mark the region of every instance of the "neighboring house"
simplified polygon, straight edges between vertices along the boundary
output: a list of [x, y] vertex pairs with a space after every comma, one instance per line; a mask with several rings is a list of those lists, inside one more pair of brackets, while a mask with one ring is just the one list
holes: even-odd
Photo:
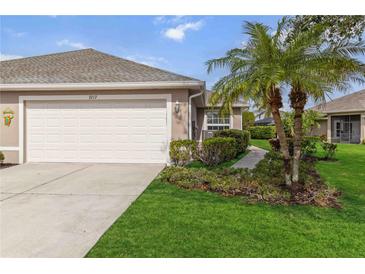
[[254, 124], [256, 126], [270, 126], [275, 125], [274, 120], [272, 117], [265, 117], [267, 118], [263, 118], [255, 121]]
[[319, 121], [320, 127], [312, 131], [312, 135], [326, 135], [328, 140], [329, 141], [335, 143], [359, 143], [365, 139], [365, 90], [361, 90], [320, 105], [313, 107], [312, 109], [322, 112], [324, 114], [324, 118]]
[[7, 162], [13, 163], [36, 162], [98, 162], [121, 163], [164, 163], [169, 161], [169, 142], [173, 139], [186, 139], [190, 138], [201, 140], [205, 130], [215, 130], [225, 128], [242, 128], [241, 113], [244, 103], [234, 106], [232, 114], [224, 118], [217, 117], [217, 109], [210, 109], [206, 102], [208, 97], [205, 88], [205, 82], [123, 59], [91, 49], [82, 50], [4, 61], [0, 63], [0, 113], [2, 121], [0, 127], [0, 151], [4, 152]]

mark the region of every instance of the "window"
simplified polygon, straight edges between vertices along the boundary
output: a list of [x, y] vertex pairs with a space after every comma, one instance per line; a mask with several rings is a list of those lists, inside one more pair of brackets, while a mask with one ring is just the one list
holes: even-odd
[[207, 130], [211, 130], [213, 131], [218, 130], [229, 129], [230, 127], [230, 117], [229, 115], [225, 116], [219, 116], [219, 112], [217, 111], [208, 111], [210, 112], [206, 112], [207, 120]]

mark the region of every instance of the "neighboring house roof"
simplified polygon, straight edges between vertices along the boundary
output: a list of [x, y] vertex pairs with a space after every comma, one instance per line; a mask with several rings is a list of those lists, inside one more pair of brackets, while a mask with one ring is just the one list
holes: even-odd
[[266, 118], [260, 119], [254, 122], [255, 125], [274, 125], [274, 119], [272, 117], [268, 117]]
[[329, 102], [323, 103], [311, 108], [311, 109], [319, 111], [325, 113], [335, 113], [361, 111], [365, 111], [365, 89], [364, 89], [339, 98], [333, 100]]
[[[206, 90], [205, 97], [205, 106], [209, 106], [209, 100], [212, 94], [212, 91], [208, 90]], [[242, 100], [240, 100], [236, 102], [233, 105], [233, 107], [248, 107], [248, 104]], [[218, 107], [222, 105], [220, 102], [219, 104], [217, 104]]]
[[201, 81], [193, 78], [177, 74], [117, 57], [91, 49], [86, 49], [82, 50], [72, 51], [5, 61], [0, 62], [0, 84], [4, 85], [13, 84], [48, 84], [81, 83], [99, 83], [150, 82]]

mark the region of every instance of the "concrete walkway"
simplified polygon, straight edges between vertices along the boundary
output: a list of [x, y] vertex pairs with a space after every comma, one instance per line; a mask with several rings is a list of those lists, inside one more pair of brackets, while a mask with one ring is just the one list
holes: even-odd
[[161, 164], [114, 164], [30, 163], [0, 170], [0, 257], [83, 257], [102, 235], [113, 223], [144, 190], [165, 165]]
[[266, 150], [254, 146], [250, 146], [248, 149], [251, 151], [244, 157], [233, 165], [234, 168], [244, 168], [253, 169], [259, 161], [261, 161], [264, 157], [267, 152]]

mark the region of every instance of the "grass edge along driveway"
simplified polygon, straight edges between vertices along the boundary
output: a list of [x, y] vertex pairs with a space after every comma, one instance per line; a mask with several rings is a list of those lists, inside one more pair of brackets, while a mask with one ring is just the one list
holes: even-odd
[[[338, 147], [337, 162], [317, 162], [317, 169], [330, 185], [334, 186], [344, 192], [341, 201], [345, 208], [341, 210], [303, 206], [273, 206], [265, 204], [249, 204], [239, 197], [228, 198], [212, 193], [179, 189], [175, 186], [162, 183], [156, 178], [146, 190], [112, 226], [89, 252], [87, 257], [365, 257], [365, 168], [365, 146], [340, 144]], [[268, 148], [266, 141], [251, 140], [253, 145]]]

